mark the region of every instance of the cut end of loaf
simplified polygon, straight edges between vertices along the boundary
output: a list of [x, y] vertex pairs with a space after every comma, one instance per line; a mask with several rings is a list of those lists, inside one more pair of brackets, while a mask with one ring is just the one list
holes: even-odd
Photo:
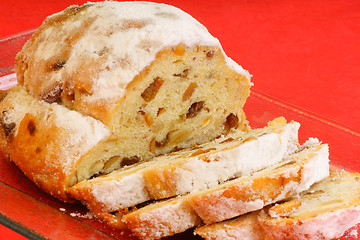
[[248, 126], [242, 108], [250, 92], [250, 86], [246, 77], [238, 74], [227, 66], [220, 48], [199, 46], [195, 48], [188, 48], [182, 44], [178, 46], [161, 52], [155, 62], [135, 78], [126, 88], [127, 94], [119, 103], [114, 115], [113, 121], [110, 127], [114, 133], [107, 140], [97, 146], [79, 167], [76, 179], [85, 179], [89, 177], [89, 171], [93, 174], [97, 172], [110, 172], [123, 166], [130, 165], [151, 157], [204, 143], [235, 130], [247, 130]]
[[[161, 154], [207, 142], [223, 134], [227, 133], [232, 129], [238, 129], [243, 130], [247, 129], [247, 123], [242, 108], [250, 92], [248, 83], [245, 77], [238, 74], [227, 66], [220, 49], [212, 47], [204, 47], [188, 48], [181, 45], [182, 53], [177, 53], [179, 46], [161, 52], [153, 64], [147, 68], [144, 74], [140, 74], [136, 79], [127, 86], [127, 101], [123, 103], [116, 115], [114, 123], [121, 122], [122, 124], [113, 127], [122, 140], [126, 141], [130, 146], [127, 152], [146, 152], [150, 156]], [[141, 139], [143, 144], [137, 144]], [[229, 102], [230, 98], [234, 102]]]

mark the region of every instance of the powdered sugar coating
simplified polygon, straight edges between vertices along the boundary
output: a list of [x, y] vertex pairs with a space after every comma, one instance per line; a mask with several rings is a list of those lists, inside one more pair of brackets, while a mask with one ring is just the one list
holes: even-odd
[[204, 161], [196, 157], [188, 159], [184, 165], [173, 172], [177, 175], [177, 186], [178, 194], [182, 194], [190, 192], [194, 192], [216, 186], [219, 182], [223, 182], [229, 179], [229, 175], [232, 178], [246, 175], [253, 172], [273, 165], [281, 161], [297, 149], [297, 135], [300, 124], [295, 122], [288, 124], [282, 129], [276, 133], [272, 132], [267, 133], [253, 140], [248, 141], [234, 148], [223, 151], [219, 151], [209, 156], [208, 161]]
[[[304, 192], [290, 200], [291, 203], [294, 200], [301, 202], [301, 206], [295, 206], [296, 215], [285, 206], [289, 202], [281, 203], [276, 206], [282, 206], [288, 212], [281, 218], [276, 211], [272, 212], [270, 207], [268, 214], [263, 210], [228, 221], [207, 226], [201, 227], [194, 231], [208, 240], [216, 239], [233, 240], [234, 234], [240, 239], [246, 239], [248, 236], [250, 240], [261, 239], [265, 239], [265, 234], [271, 239], [321, 240], [330, 239], [336, 239], [342, 236], [342, 239], [356, 238], [358, 234], [357, 228], [352, 228], [360, 222], [360, 208], [358, 198], [358, 175], [352, 175], [344, 172], [336, 173], [332, 172], [329, 177], [312, 186], [309, 190]], [[252, 234], [252, 228], [258, 228], [257, 234]], [[259, 223], [259, 218], [262, 226], [258, 229]], [[320, 152], [327, 148], [325, 146]]]
[[[275, 171], [280, 165], [275, 166], [256, 173], [249, 179], [245, 178], [232, 181], [224, 185], [220, 186], [209, 192], [205, 192], [192, 198], [192, 205], [198, 214], [206, 224], [217, 222], [227, 219], [252, 211], [258, 210], [269, 204], [282, 200], [292, 195], [308, 189], [314, 183], [328, 176], [329, 167], [328, 150], [327, 145], [322, 145], [320, 149], [315, 152], [314, 156], [303, 156], [299, 155], [298, 160], [296, 154], [288, 160], [289, 166], [283, 168], [279, 171]], [[284, 183], [268, 196], [266, 187], [261, 182], [260, 189], [265, 192], [259, 192], [259, 181], [256, 180], [264, 178], [271, 183], [271, 179], [283, 179]], [[242, 196], [253, 196], [249, 199]]]
[[351, 229], [349, 233], [349, 236], [354, 238], [358, 238], [358, 229]]
[[[347, 172], [343, 170], [333, 170], [328, 177], [311, 187], [309, 191], [302, 192], [299, 196], [293, 199], [298, 200], [302, 203], [298, 208], [284, 218], [274, 218], [262, 215], [260, 219], [261, 224], [268, 235], [277, 239], [297, 239], [301, 240], [308, 239], [312, 240], [323, 239], [334, 239], [343, 235], [346, 231], [360, 222], [359, 179], [359, 174], [354, 172]], [[281, 203], [279, 206], [282, 207]]]
[[[321, 161], [328, 165], [328, 157], [320, 154], [323, 157], [316, 158], [311, 154], [317, 155], [318, 146], [315, 146], [311, 151], [294, 155], [289, 161], [256, 173], [252, 176], [248, 176], [238, 180], [231, 181], [228, 183], [212, 189], [180, 197], [163, 202], [152, 204], [126, 215], [123, 217], [129, 228], [133, 232], [142, 239], [158, 238], [175, 234], [194, 226], [194, 220], [198, 216], [207, 224], [228, 219], [252, 211], [260, 209], [276, 200], [272, 195], [276, 195], [278, 191], [283, 198], [298, 193], [297, 187], [303, 185], [302, 180], [307, 181], [309, 179], [302, 179], [304, 172], [300, 170], [305, 163], [312, 161]], [[265, 185], [267, 180], [271, 182], [271, 178], [280, 179], [281, 183], [279, 191], [272, 189], [269, 197], [268, 194], [269, 189]], [[292, 179], [300, 179], [296, 185], [295, 180], [288, 182], [286, 176], [295, 174]], [[241, 194], [245, 194], [246, 198], [242, 199]], [[288, 184], [293, 187], [282, 187]], [[318, 169], [311, 169], [312, 173]], [[289, 195], [283, 194], [285, 190]], [[294, 161], [299, 156], [298, 162]], [[181, 215], [186, 216], [182, 220]], [[225, 191], [231, 189], [223, 195]], [[265, 180], [262, 183], [263, 176]], [[258, 183], [262, 185], [255, 185]]]
[[258, 212], [254, 212], [249, 214], [241, 216], [237, 218], [214, 224], [210, 225], [205, 225], [197, 228], [194, 232], [196, 235], [200, 235], [203, 238], [207, 240], [242, 240], [265, 240], [265, 234], [261, 226], [258, 221]]
[[158, 239], [162, 237], [168, 236], [185, 231], [186, 230], [200, 224], [201, 222], [200, 218], [196, 215], [194, 211], [187, 202], [185, 198], [180, 198], [171, 201], [169, 205], [168, 202], [162, 203], [158, 203], [148, 211], [133, 214], [125, 215], [123, 219], [128, 224], [130, 224], [129, 227], [139, 238], [145, 240]]
[[16, 91], [8, 93], [11, 100], [12, 107], [9, 113], [8, 120], [16, 123], [15, 134], [16, 136], [21, 122], [27, 113], [34, 116], [47, 126], [54, 124], [57, 130], [56, 142], [49, 142], [45, 147], [57, 149], [54, 151], [58, 158], [56, 159], [48, 159], [48, 163], [52, 162], [58, 165], [65, 175], [69, 175], [76, 165], [78, 160], [98, 143], [110, 135], [109, 130], [99, 121], [91, 117], [85, 116], [78, 112], [69, 109], [56, 103], [50, 104], [37, 100], [33, 98], [21, 88]]
[[105, 205], [107, 210], [112, 211], [122, 208], [130, 207], [146, 201], [150, 200], [150, 197], [145, 187], [143, 175], [134, 173], [136, 174], [131, 174], [123, 178], [118, 180], [106, 181], [100, 184], [96, 184], [92, 186], [91, 193], [95, 196], [97, 201]]
[[294, 225], [288, 226], [287, 225], [281, 226], [276, 230], [268, 231], [269, 235], [270, 235], [276, 239], [284, 239], [284, 237], [293, 239], [302, 240], [334, 239], [340, 237], [350, 228], [354, 226], [360, 222], [360, 206], [350, 208], [340, 209], [336, 211], [331, 211], [324, 214], [319, 215], [315, 217], [300, 221]]
[[[99, 121], [91, 117], [83, 115], [76, 111], [70, 110], [63, 106], [54, 103], [50, 105], [50, 109], [55, 119], [55, 124], [60, 128], [64, 130], [64, 136], [65, 136], [63, 145], [64, 146], [60, 145], [58, 151], [60, 151], [62, 157], [58, 160], [62, 163], [64, 173], [68, 174], [72, 171], [78, 160], [102, 140], [109, 136], [110, 134], [109, 130]], [[42, 105], [48, 105], [47, 103], [41, 102]]]
[[[101, 57], [104, 61], [102, 69], [92, 80], [93, 84], [92, 94], [85, 99], [90, 102], [105, 99], [118, 99], [124, 95], [126, 85], [147, 66], [155, 60], [157, 53], [164, 49], [177, 46], [180, 42], [190, 48], [197, 45], [214, 46], [221, 48], [219, 41], [210, 34], [205, 27], [188, 14], [179, 9], [169, 5], [145, 2], [126, 2], [108, 1], [100, 3], [89, 3], [83, 6], [78, 18], [72, 21], [67, 21], [63, 28], [68, 32], [76, 31], [80, 28], [88, 27], [85, 32], [72, 47], [64, 68], [57, 71], [52, 78], [53, 82], [61, 82], [64, 72], [74, 72], [81, 67], [84, 59], [97, 59]], [[35, 54], [37, 58], [46, 60], [52, 57], [57, 51], [57, 45], [58, 39], [48, 40], [54, 31], [58, 31], [57, 26], [51, 26], [43, 31], [43, 38], [48, 39], [46, 42], [40, 42]], [[250, 74], [224, 54], [229, 67], [250, 79]], [[58, 17], [60, 13], [49, 16], [49, 19]]]
[[[323, 161], [323, 159], [329, 159], [329, 149], [328, 145], [322, 145], [322, 147], [321, 148], [313, 158], [313, 161], [310, 161], [305, 164], [303, 168], [303, 174], [301, 183], [299, 187], [299, 191], [303, 191], [309, 189], [309, 188], [312, 184], [321, 180], [325, 178], [329, 175], [329, 162]], [[315, 169], [318, 171], [313, 171], [311, 170]]]

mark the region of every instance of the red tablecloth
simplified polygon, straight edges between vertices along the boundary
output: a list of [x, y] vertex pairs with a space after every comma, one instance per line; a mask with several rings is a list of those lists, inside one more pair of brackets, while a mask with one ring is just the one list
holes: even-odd
[[[250, 71], [253, 76], [254, 89], [269, 95], [340, 124], [360, 132], [360, 0], [316, 0], [308, 1], [234, 0], [220, 1], [212, 0], [169, 0], [164, 2], [174, 5], [188, 12], [206, 26], [212, 34], [220, 40], [226, 53], [237, 62]], [[70, 4], [81, 4], [86, 1], [64, 0], [40, 1], [17, 0], [13, 1], [4, 0], [0, 2], [0, 38], [33, 28], [38, 27], [47, 15], [61, 10]], [[9, 233], [4, 227], [0, 227], [0, 239], [6, 239], [17, 238], [16, 234]]]

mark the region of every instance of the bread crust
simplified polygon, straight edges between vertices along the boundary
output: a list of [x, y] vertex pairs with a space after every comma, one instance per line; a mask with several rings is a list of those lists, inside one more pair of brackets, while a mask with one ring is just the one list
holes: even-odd
[[145, 240], [157, 239], [183, 232], [202, 223], [201, 219], [191, 207], [187, 201], [185, 196], [168, 201], [155, 203], [154, 205], [150, 205], [123, 216], [122, 220], [126, 223], [127, 227], [139, 238]]
[[[216, 188], [204, 194], [198, 194], [191, 197], [189, 201], [198, 214], [203, 220], [207, 224], [218, 222], [253, 211], [258, 210], [267, 205], [289, 197], [293, 195], [309, 188], [311, 184], [320, 180], [327, 176], [329, 172], [328, 161], [328, 149], [327, 145], [316, 145], [309, 149], [305, 149], [298, 153], [291, 156], [290, 159], [281, 165], [274, 166], [256, 173], [248, 179], [247, 178], [236, 180], [232, 183], [227, 184]], [[314, 174], [313, 166], [318, 166], [321, 168], [316, 172], [316, 177], [312, 179], [306, 176]], [[312, 159], [307, 161], [306, 158]]]

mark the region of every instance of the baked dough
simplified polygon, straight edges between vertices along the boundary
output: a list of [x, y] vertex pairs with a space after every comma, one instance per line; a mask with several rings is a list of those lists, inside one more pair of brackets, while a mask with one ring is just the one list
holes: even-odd
[[340, 238], [346, 231], [360, 222], [360, 202], [359, 173], [349, 172], [342, 170], [335, 170], [333, 169], [328, 177], [315, 184], [308, 190], [301, 193], [297, 196], [275, 205], [234, 219], [200, 227], [195, 230], [195, 233], [207, 240], [214, 240], [218, 239], [227, 240], [239, 239], [250, 240], [277, 239], [278, 240], [302, 240], [335, 239]]
[[[88, 3], [82, 6], [72, 6], [47, 18], [17, 55], [15, 69], [20, 87], [11, 90], [0, 106], [2, 110], [3, 126], [2, 150], [34, 181], [42, 188], [54, 196], [66, 201], [70, 200], [67, 189], [78, 182], [89, 178], [96, 174], [108, 173], [125, 166], [134, 164], [158, 155], [204, 143], [229, 132], [247, 130], [248, 126], [242, 109], [250, 91], [250, 75], [224, 54], [218, 40], [210, 35], [206, 28], [189, 15], [179, 9], [168, 5], [143, 2], [127, 2], [107, 1], [96, 3]], [[36, 125], [36, 135], [25, 128], [29, 122]], [[60, 125], [56, 122], [49, 124], [49, 119], [65, 117]], [[36, 159], [37, 164], [31, 165], [31, 158]], [[26, 147], [28, 156], [22, 156]], [[61, 153], [68, 162], [61, 160]], [[9, 118], [14, 118], [12, 122], [7, 122]]]
[[186, 230], [193, 227], [197, 226], [203, 222], [210, 223], [226, 220], [252, 211], [258, 210], [272, 203], [283, 200], [309, 188], [312, 184], [321, 180], [329, 174], [329, 168], [328, 149], [327, 145], [321, 145], [312, 141], [312, 143], [307, 145], [298, 152], [292, 155], [285, 161], [250, 175], [241, 177], [209, 189], [179, 197], [160, 202], [153, 203], [124, 215], [122, 219], [133, 233], [141, 239], [156, 239], [172, 235]]
[[258, 220], [259, 210], [251, 213], [245, 214], [236, 218], [208, 225], [204, 225], [195, 229], [193, 234], [201, 236], [204, 240], [233, 240], [237, 239], [246, 240], [267, 240], [266, 235]]
[[[97, 3], [88, 3], [82, 6], [72, 6], [47, 18], [37, 30], [16, 57], [16, 72], [19, 84], [38, 100], [61, 105], [98, 120], [104, 124], [110, 133], [105, 143], [96, 146], [94, 159], [100, 172], [109, 172], [122, 166], [135, 163], [153, 156], [188, 147], [211, 140], [234, 129], [247, 130], [247, 122], [242, 109], [250, 91], [250, 74], [225, 55], [218, 40], [210, 35], [206, 28], [189, 15], [177, 8], [168, 5], [143, 2], [128, 2], [106, 1]], [[88, 176], [79, 176], [82, 180]]]
[[343, 170], [334, 170], [329, 177], [316, 184], [309, 190], [301, 193], [298, 198], [290, 199], [290, 202], [284, 203], [273, 207], [268, 210], [266, 214], [261, 214], [259, 221], [268, 236], [275, 239], [304, 240], [327, 239], [333, 239], [341, 237], [347, 230], [360, 222], [360, 174]]
[[[77, 177], [82, 171], [80, 162], [86, 159], [87, 153], [110, 135], [109, 130], [99, 121], [91, 117], [83, 115], [77, 112], [55, 103], [51, 104], [41, 101], [36, 100], [21, 87], [17, 86], [7, 91], [2, 93], [0, 108], [0, 143], [1, 149], [27, 176], [41, 188], [55, 197], [68, 202], [71, 199], [67, 192], [68, 187], [79, 181]], [[92, 169], [97, 167], [89, 165], [86, 169]]]
[[278, 163], [298, 149], [298, 131], [300, 124], [296, 122], [286, 123], [285, 118], [278, 118], [268, 123], [266, 128], [234, 133], [204, 144], [191, 148], [156, 157], [149, 161], [133, 166], [124, 168], [102, 176], [83, 181], [72, 187], [69, 191], [72, 196], [87, 205], [89, 209], [97, 214], [108, 213], [127, 208], [152, 200], [157, 200], [186, 194], [210, 188], [235, 177], [239, 177]]
[[319, 181], [328, 176], [329, 172], [329, 160], [328, 145], [316, 144], [307, 146], [288, 158], [286, 162], [263, 170], [255, 173], [248, 179], [244, 179], [240, 178], [229, 183], [224, 186], [220, 186], [208, 191], [204, 194], [194, 195], [190, 200], [191, 205], [206, 224], [223, 221], [248, 212], [260, 209], [267, 205], [287, 198], [292, 195], [306, 190], [314, 183]]

